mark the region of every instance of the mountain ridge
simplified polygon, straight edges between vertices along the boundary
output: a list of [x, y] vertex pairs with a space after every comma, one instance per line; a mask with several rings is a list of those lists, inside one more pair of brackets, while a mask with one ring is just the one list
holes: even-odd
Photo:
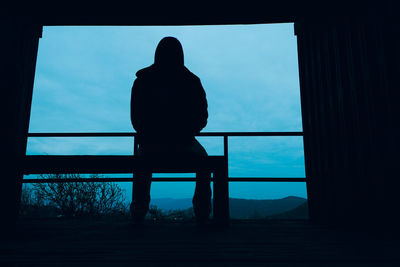
[[[284, 198], [274, 199], [254, 199], [232, 198], [229, 199], [230, 211], [230, 217], [233, 219], [248, 219], [273, 217], [278, 215], [289, 218], [292, 216], [303, 218], [308, 217], [308, 210], [306, 206], [291, 213], [291, 211], [308, 202], [307, 199], [295, 196], [289, 196]], [[156, 198], [151, 201], [150, 205], [154, 205], [158, 208], [164, 211], [175, 210], [184, 210], [192, 208], [191, 198]]]

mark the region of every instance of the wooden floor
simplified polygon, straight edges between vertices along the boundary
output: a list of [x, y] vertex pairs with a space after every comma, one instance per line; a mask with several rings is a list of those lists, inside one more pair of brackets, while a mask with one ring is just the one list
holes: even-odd
[[304, 221], [233, 221], [228, 229], [219, 229], [210, 227], [199, 228], [192, 222], [148, 223], [143, 226], [136, 226], [125, 220], [105, 221], [41, 219], [20, 221], [14, 237], [2, 242], [0, 246], [0, 266], [199, 266], [368, 266], [400, 266], [400, 240], [389, 235], [367, 234], [360, 231], [335, 229], [313, 226]]

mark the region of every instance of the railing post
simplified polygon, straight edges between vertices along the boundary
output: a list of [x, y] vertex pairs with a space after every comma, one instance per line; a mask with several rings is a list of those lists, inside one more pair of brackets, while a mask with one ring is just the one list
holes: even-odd
[[229, 194], [228, 175], [226, 165], [226, 158], [224, 158], [224, 162], [218, 165], [214, 171], [213, 184], [213, 214], [215, 222], [218, 226], [225, 227], [229, 225]]
[[214, 172], [213, 183], [213, 192], [214, 200], [213, 198], [214, 219], [217, 225], [225, 227], [229, 225], [229, 189], [228, 166], [228, 135], [224, 135], [224, 159], [222, 163], [217, 168]]
[[225, 161], [226, 173], [227, 177], [229, 177], [228, 172], [228, 165], [229, 167], [228, 162], [228, 135], [225, 134], [223, 137], [224, 143], [224, 155]]
[[134, 155], [137, 155], [138, 149], [137, 137], [135, 135], [133, 136], [134, 140]]

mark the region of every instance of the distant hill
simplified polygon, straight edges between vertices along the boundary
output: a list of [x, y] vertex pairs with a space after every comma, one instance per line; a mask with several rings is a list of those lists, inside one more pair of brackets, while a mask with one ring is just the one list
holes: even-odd
[[[308, 213], [307, 200], [300, 197], [290, 196], [280, 199], [266, 199], [262, 200], [242, 199], [230, 198], [230, 217], [233, 219], [246, 219], [269, 218], [283, 218], [287, 219], [294, 218], [299, 219], [308, 218]], [[172, 210], [182, 210], [192, 208], [192, 203], [190, 198], [179, 199], [167, 198], [151, 199], [151, 205], [155, 205], [159, 208], [165, 211]]]
[[160, 198], [156, 199], [151, 199], [151, 201], [150, 205], [154, 205], [164, 211], [175, 210], [180, 210], [187, 209], [192, 207], [192, 199], [190, 198], [175, 199], [173, 198]]
[[289, 196], [281, 199], [263, 200], [234, 199], [230, 199], [230, 214], [231, 218], [236, 219], [251, 219], [264, 218], [272, 215], [284, 213], [296, 208], [300, 205], [305, 203], [306, 199], [298, 197], [293, 196]]
[[304, 202], [304, 203], [293, 209], [285, 212], [268, 216], [268, 219], [308, 219], [308, 206], [307, 202]]

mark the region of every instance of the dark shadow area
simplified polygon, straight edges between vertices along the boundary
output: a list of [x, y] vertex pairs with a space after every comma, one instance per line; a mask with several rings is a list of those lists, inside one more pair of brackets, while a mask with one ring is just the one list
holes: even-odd
[[17, 231], [13, 239], [0, 243], [0, 265], [6, 266], [10, 264], [78, 266], [119, 266], [124, 265], [169, 266], [281, 266], [397, 266], [400, 262], [399, 250], [400, 246], [399, 238], [391, 236], [367, 234], [357, 230], [353, 231], [312, 225], [304, 221], [287, 221], [283, 220], [255, 221], [232, 220], [229, 229], [200, 228], [193, 222], [153, 222], [139, 226], [125, 220], [109, 219], [96, 220], [56, 219], [20, 220], [17, 225]]

